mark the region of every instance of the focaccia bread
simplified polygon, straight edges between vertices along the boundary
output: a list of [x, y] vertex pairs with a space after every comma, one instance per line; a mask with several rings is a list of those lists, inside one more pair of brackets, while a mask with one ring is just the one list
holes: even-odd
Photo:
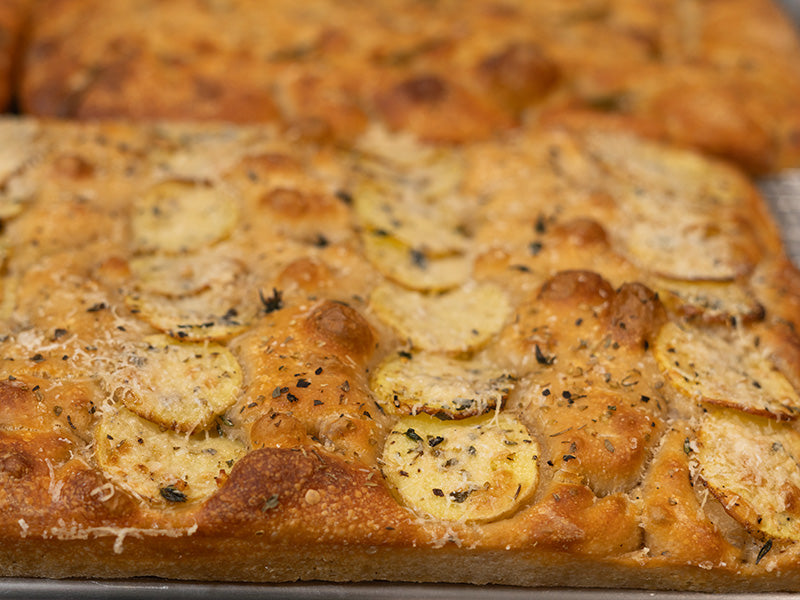
[[17, 74], [16, 69], [19, 63], [19, 53], [21, 48], [23, 32], [26, 26], [26, 20], [31, 0], [3, 0], [0, 4], [0, 111], [8, 111], [12, 98], [12, 93]]
[[662, 0], [651, 2], [632, 0], [445, 1], [383, 0], [375, 2], [226, 0], [222, 1], [38, 0], [25, 53], [20, 98], [22, 111], [33, 115], [80, 119], [113, 118], [211, 120], [282, 123], [296, 136], [352, 141], [376, 119], [393, 130], [410, 131], [426, 141], [457, 142], [486, 139], [499, 132], [538, 120], [577, 123], [601, 120], [614, 129], [630, 129], [736, 161], [752, 172], [765, 172], [800, 163], [800, 43], [794, 26], [770, 0]]
[[713, 590], [800, 590], [800, 430], [799, 275], [781, 249], [778, 233], [754, 187], [738, 172], [721, 163], [624, 135], [548, 128], [506, 141], [443, 150], [371, 126], [352, 149], [301, 146], [267, 128], [62, 123], [7, 119], [0, 124], [0, 168], [3, 264], [0, 309], [0, 574], [7, 576], [102, 577], [152, 576], [225, 581], [374, 580]]

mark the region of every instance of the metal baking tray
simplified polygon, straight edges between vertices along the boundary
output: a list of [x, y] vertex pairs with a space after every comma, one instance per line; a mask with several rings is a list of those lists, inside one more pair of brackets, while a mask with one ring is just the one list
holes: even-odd
[[788, 252], [795, 264], [800, 267], [800, 169], [793, 169], [772, 177], [766, 178], [760, 182], [760, 187], [769, 204], [774, 216], [781, 228], [784, 241]]
[[[435, 584], [398, 584], [390, 583], [344, 584], [313, 583], [299, 584], [232, 584], [169, 582], [148, 579], [123, 581], [62, 581], [19, 579], [9, 579], [0, 586], [0, 598], [79, 600], [109, 599], [136, 600], [158, 599], [193, 600], [204, 598], [243, 600], [311, 600], [324, 599], [361, 600], [594, 600], [635, 600], [646, 598], [656, 600], [709, 600], [712, 594], [685, 592], [660, 592], [632, 590], [586, 589], [544, 589], [495, 586], [478, 586]], [[757, 594], [722, 594], [724, 600], [782, 600], [797, 599], [798, 595], [786, 593]]]

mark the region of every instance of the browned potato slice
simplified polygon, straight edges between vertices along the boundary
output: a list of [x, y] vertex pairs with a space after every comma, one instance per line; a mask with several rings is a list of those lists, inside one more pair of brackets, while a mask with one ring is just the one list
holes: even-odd
[[710, 323], [718, 323], [729, 322], [732, 317], [745, 322], [751, 322], [763, 319], [764, 309], [747, 290], [736, 282], [696, 281], [662, 278], [655, 278], [651, 285], [657, 290], [663, 303], [675, 312], [682, 314], [689, 318], [697, 318]]
[[214, 286], [219, 287], [230, 285], [243, 271], [242, 265], [233, 259], [210, 252], [202, 252], [188, 255], [148, 255], [135, 258], [130, 261], [130, 268], [136, 280], [135, 284], [138, 290], [173, 297], [192, 295]]
[[755, 338], [735, 331], [726, 337], [720, 329], [715, 335], [696, 328], [682, 327], [670, 322], [661, 328], [654, 347], [654, 353], [660, 368], [669, 382], [683, 394], [697, 401], [735, 408], [747, 412], [777, 419], [795, 419], [800, 413], [800, 398], [790, 383], [768, 358], [763, 348], [756, 345]]
[[471, 360], [461, 360], [425, 352], [416, 354], [401, 353], [392, 356], [379, 367], [372, 379], [372, 388], [378, 396], [384, 409], [388, 412], [398, 414], [408, 414], [427, 413], [433, 415], [443, 415], [450, 419], [459, 419], [480, 415], [495, 409], [503, 402], [514, 384], [514, 379], [507, 371]]
[[500, 331], [512, 310], [506, 294], [500, 287], [492, 284], [480, 284], [468, 285], [440, 295], [424, 294], [383, 283], [372, 292], [370, 304], [379, 317], [396, 329], [401, 337], [410, 339], [415, 348], [450, 353], [463, 353], [479, 348]]
[[236, 400], [242, 381], [241, 369], [235, 357], [223, 346], [213, 343], [183, 343], [164, 335], [155, 335], [147, 338], [142, 346], [126, 354], [126, 364], [114, 374], [119, 386], [116, 391], [125, 406], [142, 417], [175, 431], [190, 432], [207, 428], [216, 416], [228, 409]]
[[135, 201], [131, 221], [135, 246], [142, 252], [156, 252], [172, 254], [196, 250], [220, 241], [230, 234], [238, 221], [238, 206], [230, 194], [215, 187], [199, 182], [172, 180], [155, 185]]
[[382, 232], [396, 239], [407, 247], [414, 248], [431, 256], [438, 256], [464, 252], [467, 245], [467, 238], [456, 229], [460, 216], [457, 201], [437, 198], [435, 202], [419, 194], [411, 193], [403, 194], [392, 188], [384, 188], [374, 184], [362, 184], [354, 194], [354, 208], [361, 223], [365, 228]]
[[177, 298], [170, 298], [157, 294], [136, 294], [126, 297], [126, 303], [130, 311], [157, 329], [175, 338], [186, 341], [219, 340], [227, 339], [245, 330], [256, 311], [253, 306], [246, 305], [237, 286], [233, 284], [219, 289], [214, 288], [189, 296]]
[[456, 287], [464, 283], [470, 276], [472, 269], [472, 260], [463, 254], [454, 254], [442, 256], [430, 256], [419, 250], [406, 245], [398, 239], [367, 230], [362, 237], [366, 257], [377, 269], [390, 279], [408, 288], [423, 291], [429, 290], [442, 291]]
[[667, 202], [654, 202], [652, 197], [642, 197], [635, 205], [627, 223], [617, 240], [623, 251], [638, 266], [651, 272], [674, 279], [728, 281], [733, 280], [739, 272], [739, 259], [730, 236], [725, 234], [708, 214], [692, 214], [683, 207]]
[[201, 501], [216, 491], [221, 472], [229, 472], [234, 462], [246, 454], [242, 443], [221, 437], [188, 436], [184, 434], [166, 430], [126, 409], [110, 407], [105, 408], [100, 422], [95, 432], [95, 456], [99, 466], [113, 482], [152, 502], [178, 504]]
[[768, 538], [800, 541], [800, 435], [788, 426], [765, 419], [725, 409], [711, 409], [704, 419], [697, 434], [697, 449], [698, 473], [721, 503], [727, 512], [748, 529]]

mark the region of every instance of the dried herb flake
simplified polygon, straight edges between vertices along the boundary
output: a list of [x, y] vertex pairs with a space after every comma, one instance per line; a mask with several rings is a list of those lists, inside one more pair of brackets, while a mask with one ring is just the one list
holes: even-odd
[[278, 310], [282, 309], [284, 305], [282, 297], [282, 292], [275, 288], [273, 288], [273, 294], [269, 297], [265, 297], [260, 289], [259, 292], [259, 298], [262, 304], [265, 314], [269, 314]]
[[404, 435], [413, 441], [417, 442], [421, 442], [422, 438], [416, 432], [413, 428], [408, 428], [404, 433]]
[[771, 549], [773, 544], [772, 540], [768, 540], [760, 549], [756, 559], [755, 564], [757, 564], [768, 554]]
[[169, 485], [164, 487], [160, 488], [160, 495], [166, 500], [170, 502], [179, 503], [186, 502], [187, 498], [185, 494], [177, 489], [172, 485]]

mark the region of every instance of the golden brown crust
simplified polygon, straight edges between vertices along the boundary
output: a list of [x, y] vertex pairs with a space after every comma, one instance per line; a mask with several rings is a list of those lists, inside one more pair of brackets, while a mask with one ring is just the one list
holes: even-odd
[[[748, 440], [748, 452], [794, 478], [800, 471], [780, 458], [795, 443], [800, 379], [796, 271], [787, 261], [758, 193], [738, 172], [718, 162], [625, 135], [550, 126], [507, 140], [445, 151], [373, 128], [354, 148], [299, 146], [266, 128], [62, 123], [21, 120], [0, 123], [0, 134], [21, 148], [4, 192], [0, 412], [0, 547], [0, 572], [5, 575], [120, 577], [135, 575], [257, 581], [381, 579], [541, 585], [613, 586], [712, 590], [797, 589], [797, 542], [793, 528], [765, 529], [757, 519], [793, 511], [793, 489], [751, 463], [737, 467], [735, 447], [712, 461], [704, 452], [710, 431], [725, 427]], [[758, 476], [771, 495], [728, 503], [745, 478]], [[469, 509], [463, 518], [432, 516], [439, 499]], [[516, 490], [500, 510], [485, 499], [494, 488]], [[440, 227], [441, 239], [427, 240], [416, 212]], [[188, 399], [211, 408], [211, 418], [198, 421]], [[385, 365], [399, 356], [409, 368], [390, 372]], [[448, 281], [443, 286], [427, 277], [436, 268]], [[741, 380], [763, 395], [738, 393]], [[392, 482], [408, 477], [414, 495]], [[762, 434], [774, 427], [779, 447]]]

